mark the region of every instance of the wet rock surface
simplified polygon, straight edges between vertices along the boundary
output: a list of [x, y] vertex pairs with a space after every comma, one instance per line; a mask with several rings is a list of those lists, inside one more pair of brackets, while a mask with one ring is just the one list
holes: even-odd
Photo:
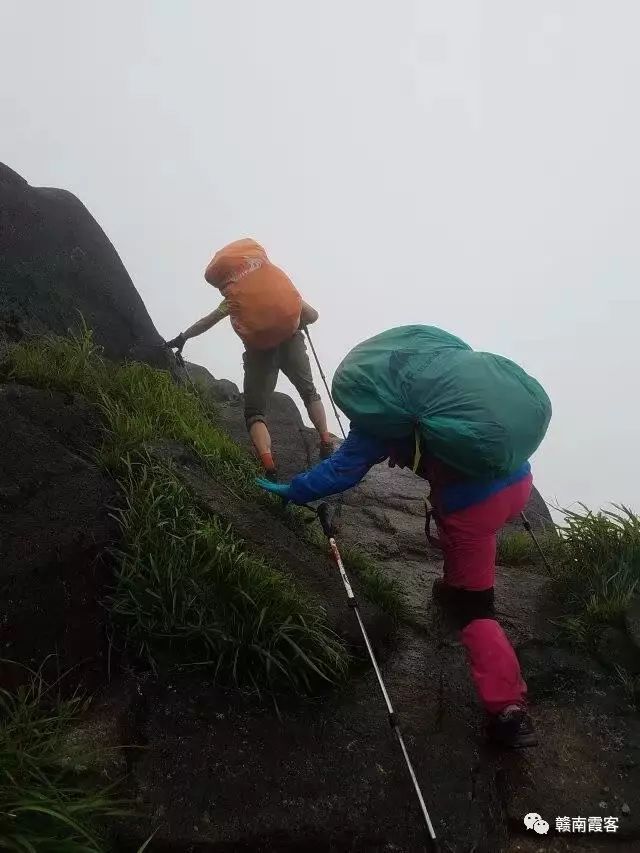
[[625, 615], [625, 624], [628, 637], [633, 644], [639, 657], [640, 657], [640, 596], [636, 596], [628, 608]]
[[202, 392], [206, 399], [214, 405], [217, 403], [237, 403], [240, 399], [240, 393], [238, 388], [234, 383], [229, 380], [223, 379], [215, 379], [211, 373], [205, 368], [199, 365], [189, 362], [185, 362], [185, 380], [193, 383], [200, 392]]
[[92, 457], [101, 434], [100, 424], [95, 414], [80, 398], [11, 384], [0, 385], [0, 419], [3, 437], [0, 446], [0, 524], [3, 532], [0, 541], [0, 579], [44, 569], [55, 563], [61, 564], [81, 554], [100, 549], [109, 541], [111, 527], [105, 505], [114, 493], [113, 485], [99, 470]]
[[[339, 694], [305, 703], [279, 698], [280, 718], [268, 703], [186, 679], [137, 685], [146, 707], [139, 727], [146, 747], [133, 769], [133, 791], [148, 818], [122, 831], [123, 850], [157, 829], [158, 850], [369, 850], [424, 851], [423, 827], [397, 744], [390, 731], [374, 675], [370, 670]], [[560, 649], [554, 643], [530, 639], [520, 643], [519, 654], [530, 685], [531, 711], [541, 738], [540, 747], [520, 753], [500, 753], [487, 746], [481, 737], [482, 719], [468, 677], [463, 651], [435, 607], [429, 606], [427, 631], [400, 630], [393, 649], [383, 655], [382, 669], [444, 851], [564, 850], [567, 839], [555, 831], [555, 817], [618, 817], [618, 833], [600, 838], [584, 837], [585, 849], [635, 850], [640, 842], [639, 762], [640, 720], [613, 679], [588, 656]], [[534, 810], [551, 823], [549, 836], [531, 842], [522, 818]]]
[[[551, 837], [566, 837], [565, 833], [555, 831], [556, 818], [617, 817], [619, 827], [617, 833], [605, 833], [596, 841], [596, 833], [585, 833], [584, 840], [607, 848], [608, 844], [627, 843], [629, 850], [640, 849], [640, 717], [617, 679], [587, 655], [542, 642], [533, 641], [517, 649], [527, 677], [536, 721], [541, 737], [540, 747], [528, 752], [525, 762], [519, 767], [508, 767], [503, 780], [503, 794], [509, 830], [515, 834], [527, 834], [522, 818], [529, 812], [539, 812], [551, 825]], [[572, 833], [578, 842], [582, 832]]]
[[[278, 698], [280, 718], [268, 703], [186, 679], [136, 685], [145, 707], [139, 726], [146, 746], [133, 770], [133, 792], [149, 817], [124, 833], [128, 844], [135, 844], [155, 828], [160, 850], [424, 850], [424, 834], [416, 802], [372, 672], [368, 671], [339, 693], [310, 703]], [[505, 603], [514, 615], [513, 639], [523, 638], [517, 648], [529, 683], [532, 714], [541, 738], [540, 747], [520, 753], [500, 753], [483, 743], [482, 720], [469, 679], [463, 650], [436, 606], [427, 606], [425, 630], [400, 629], [392, 647], [382, 654], [382, 669], [443, 848], [464, 853], [520, 849], [562, 850], [566, 839], [555, 831], [555, 817], [614, 816], [620, 820], [617, 835], [585, 840], [598, 849], [634, 849], [640, 843], [639, 760], [640, 721], [613, 678], [589, 657], [529, 636], [534, 629], [523, 614], [535, 609], [539, 591], [527, 586], [519, 594], [518, 612], [508, 598]], [[523, 817], [535, 810], [552, 823], [550, 835], [530, 849]]]
[[[157, 825], [161, 843], [207, 843], [204, 849], [367, 850], [424, 850], [424, 829], [396, 741], [389, 728], [375, 678], [371, 671], [338, 695], [311, 703], [280, 702], [280, 720], [271, 707], [205, 685], [195, 692], [192, 684], [149, 685], [144, 733], [148, 747], [135, 769], [136, 795], [142, 797], [150, 813], [149, 824], [139, 828], [135, 841]], [[385, 661], [384, 671], [431, 813], [449, 850], [500, 850], [505, 837], [493, 757], [484, 758], [475, 736], [479, 717], [467, 688], [465, 666], [460, 649], [452, 645], [439, 652], [421, 635], [403, 637]]]
[[36, 668], [48, 657], [51, 670], [59, 672], [87, 661], [86, 677], [92, 682], [102, 677], [101, 657], [105, 646], [104, 611], [99, 601], [109, 572], [103, 557], [116, 532], [108, 510], [116, 495], [115, 485], [99, 468], [93, 458], [101, 433], [99, 418], [79, 397], [8, 384], [0, 385], [0, 422], [3, 428], [0, 443], [0, 642], [1, 646], [0, 685], [5, 686], [27, 674], [7, 664], [11, 659]]

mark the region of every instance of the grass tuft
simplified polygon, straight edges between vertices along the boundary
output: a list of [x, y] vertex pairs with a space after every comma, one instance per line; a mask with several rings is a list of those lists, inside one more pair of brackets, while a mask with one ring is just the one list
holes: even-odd
[[43, 679], [40, 673], [34, 673], [30, 682], [13, 693], [0, 689], [0, 849], [21, 853], [98, 853], [107, 849], [95, 825], [108, 818], [121, 817], [128, 812], [114, 798], [111, 789], [99, 791], [87, 784], [79, 768], [86, 765], [86, 753], [74, 749], [68, 737], [74, 724], [87, 707], [87, 701], [78, 695], [64, 700]]
[[342, 547], [341, 553], [347, 574], [357, 577], [364, 595], [368, 600], [399, 621], [406, 617], [408, 613], [408, 608], [405, 591], [400, 583], [396, 579], [390, 578], [382, 571], [372, 558], [360, 551], [349, 547]]
[[120, 624], [128, 642], [153, 663], [209, 666], [223, 682], [258, 687], [288, 687], [306, 693], [319, 683], [337, 682], [346, 675], [347, 655], [341, 641], [327, 628], [324, 610], [301, 593], [291, 577], [254, 554], [220, 521], [202, 513], [188, 490], [168, 468], [145, 458], [128, 463], [126, 476], [119, 482], [127, 501], [117, 516], [123, 535], [116, 586], [109, 604], [116, 623]]
[[[537, 534], [540, 544], [552, 566], [556, 602], [564, 614], [555, 621], [561, 626], [564, 636], [574, 645], [589, 647], [596, 645], [603, 627], [609, 625], [621, 626], [624, 613], [633, 598], [640, 590], [640, 518], [628, 507], [616, 505], [610, 510], [594, 513], [582, 504], [579, 511], [563, 510], [564, 521], [557, 526], [556, 533]], [[530, 536], [524, 531], [504, 535], [498, 543], [497, 563], [506, 566], [524, 566], [535, 568], [542, 565], [542, 560]]]
[[602, 626], [621, 624], [625, 611], [640, 588], [640, 518], [627, 507], [615, 504], [612, 510], [595, 513], [582, 506], [581, 511], [565, 511], [565, 522], [559, 528], [560, 542], [556, 584], [559, 597], [567, 614], [562, 621], [565, 631], [574, 642], [583, 645], [595, 641]]
[[[498, 541], [496, 560], [497, 564], [508, 567], [536, 567], [544, 565], [542, 558], [530, 534], [525, 531], [510, 531], [502, 534]], [[548, 561], [553, 564], [558, 555], [559, 541], [558, 533], [554, 530], [547, 531], [538, 531], [535, 535]]]
[[138, 362], [114, 364], [102, 359], [101, 348], [94, 344], [91, 331], [85, 328], [82, 333], [65, 338], [51, 336], [21, 343], [12, 348], [4, 370], [8, 378], [38, 387], [80, 394], [99, 409], [105, 419], [105, 439], [99, 458], [109, 470], [119, 474], [126, 456], [149, 442], [160, 440], [174, 440], [185, 444], [194, 450], [209, 469], [232, 478], [237, 488], [259, 494], [253, 483], [257, 468], [252, 459], [221, 430], [215, 424], [213, 410], [194, 389], [176, 385], [169, 373]]

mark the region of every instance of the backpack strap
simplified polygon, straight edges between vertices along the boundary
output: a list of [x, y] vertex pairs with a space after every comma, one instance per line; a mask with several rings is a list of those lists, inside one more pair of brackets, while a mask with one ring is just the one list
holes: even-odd
[[415, 442], [414, 457], [412, 466], [412, 470], [415, 475], [418, 470], [420, 463], [422, 455], [421, 446], [421, 441], [419, 428], [417, 423], [414, 428], [414, 438]]

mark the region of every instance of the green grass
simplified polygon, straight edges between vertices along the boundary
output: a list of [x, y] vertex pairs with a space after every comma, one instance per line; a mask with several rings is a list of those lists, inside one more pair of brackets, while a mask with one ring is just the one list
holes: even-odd
[[[557, 526], [557, 533], [537, 534], [538, 540], [552, 567], [555, 601], [562, 614], [556, 621], [561, 626], [564, 635], [573, 645], [594, 646], [603, 627], [609, 625], [621, 626], [624, 613], [634, 595], [640, 592], [640, 518], [627, 507], [614, 505], [611, 510], [594, 513], [584, 506], [578, 511], [563, 510], [564, 521]], [[497, 564], [508, 566], [542, 567], [542, 560], [530, 536], [526, 532], [506, 533], [498, 543]]]
[[296, 518], [254, 485], [256, 467], [251, 458], [216, 425], [215, 414], [194, 390], [175, 385], [169, 374], [139, 363], [119, 365], [106, 362], [87, 329], [80, 335], [65, 339], [50, 337], [14, 346], [5, 371], [11, 379], [40, 387], [81, 394], [103, 414], [106, 435], [98, 458], [122, 485], [122, 507], [117, 514], [124, 540], [118, 553], [114, 588], [108, 603], [118, 633], [155, 667], [158, 663], [208, 667], [220, 679], [245, 687], [286, 686], [302, 691], [314, 690], [318, 682], [339, 681], [345, 676], [347, 661], [345, 649], [328, 627], [323, 607], [308, 597], [288, 575], [251, 552], [250, 546], [239, 541], [227, 526], [198, 509], [195, 501], [170, 468], [151, 459], [145, 448], [159, 441], [173, 440], [192, 448], [208, 470], [249, 501], [259, 501], [281, 516]]
[[561, 540], [558, 559], [556, 584], [558, 597], [566, 614], [561, 621], [568, 636], [577, 644], [590, 644], [596, 641], [601, 627], [605, 625], [620, 625], [624, 614], [634, 595], [640, 591], [640, 518], [627, 507], [615, 505], [612, 510], [595, 513], [582, 506], [581, 512], [565, 511], [565, 522], [559, 529]]
[[122, 804], [115, 800], [112, 789], [96, 791], [95, 785], [88, 782], [81, 768], [86, 766], [87, 757], [85, 748], [73, 747], [69, 737], [75, 723], [87, 707], [86, 701], [77, 696], [65, 700], [55, 693], [55, 689], [45, 684], [40, 673], [35, 673], [29, 683], [13, 693], [0, 689], [0, 849], [21, 853], [100, 853], [107, 849], [97, 826], [106, 819], [124, 816], [126, 812]]
[[[530, 534], [525, 531], [510, 531], [502, 534], [498, 541], [496, 560], [498, 565], [510, 567], [533, 567], [544, 566], [543, 560]], [[558, 555], [559, 538], [557, 532], [555, 530], [535, 532], [536, 538], [545, 555], [546, 559], [553, 565]]]
[[399, 582], [386, 576], [372, 558], [360, 551], [349, 547], [341, 547], [341, 554], [348, 576], [357, 578], [357, 582], [353, 587], [360, 588], [367, 599], [397, 620], [401, 620], [407, 617], [408, 611], [405, 591]]
[[130, 644], [153, 663], [205, 666], [224, 682], [264, 688], [290, 687], [300, 692], [310, 692], [320, 683], [338, 682], [346, 675], [347, 655], [341, 642], [327, 627], [323, 609], [303, 595], [290, 576], [255, 555], [219, 520], [206, 515], [199, 509], [188, 490], [168, 468], [143, 458], [128, 465], [127, 476], [120, 481], [127, 502], [117, 515], [123, 534], [116, 585], [108, 606]]
[[176, 440], [192, 448], [209, 469], [232, 479], [236, 488], [260, 494], [252, 483], [258, 469], [249, 456], [216, 426], [213, 412], [193, 389], [177, 385], [168, 373], [138, 362], [117, 365], [104, 360], [99, 347], [94, 344], [91, 332], [85, 329], [83, 334], [67, 338], [47, 337], [19, 344], [11, 349], [4, 372], [11, 379], [38, 387], [80, 394], [99, 409], [105, 419], [105, 439], [100, 454], [101, 461], [112, 471], [120, 472], [123, 459], [146, 443], [162, 440]]

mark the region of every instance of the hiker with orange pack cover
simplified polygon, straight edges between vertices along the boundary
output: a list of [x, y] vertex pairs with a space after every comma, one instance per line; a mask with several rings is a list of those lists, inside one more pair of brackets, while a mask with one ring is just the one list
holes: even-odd
[[204, 280], [221, 291], [223, 300], [216, 309], [171, 340], [166, 343], [181, 352], [187, 340], [203, 333], [228, 316], [235, 331], [244, 343], [244, 396], [245, 418], [250, 437], [268, 478], [275, 481], [277, 473], [271, 447], [271, 439], [265, 420], [268, 403], [275, 389], [279, 371], [283, 372], [296, 388], [320, 437], [320, 456], [325, 459], [333, 451], [323, 404], [314, 384], [302, 329], [318, 320], [318, 312], [304, 301], [287, 275], [270, 261], [263, 247], [254, 240], [248, 238], [236, 241], [219, 250], [206, 268]]

